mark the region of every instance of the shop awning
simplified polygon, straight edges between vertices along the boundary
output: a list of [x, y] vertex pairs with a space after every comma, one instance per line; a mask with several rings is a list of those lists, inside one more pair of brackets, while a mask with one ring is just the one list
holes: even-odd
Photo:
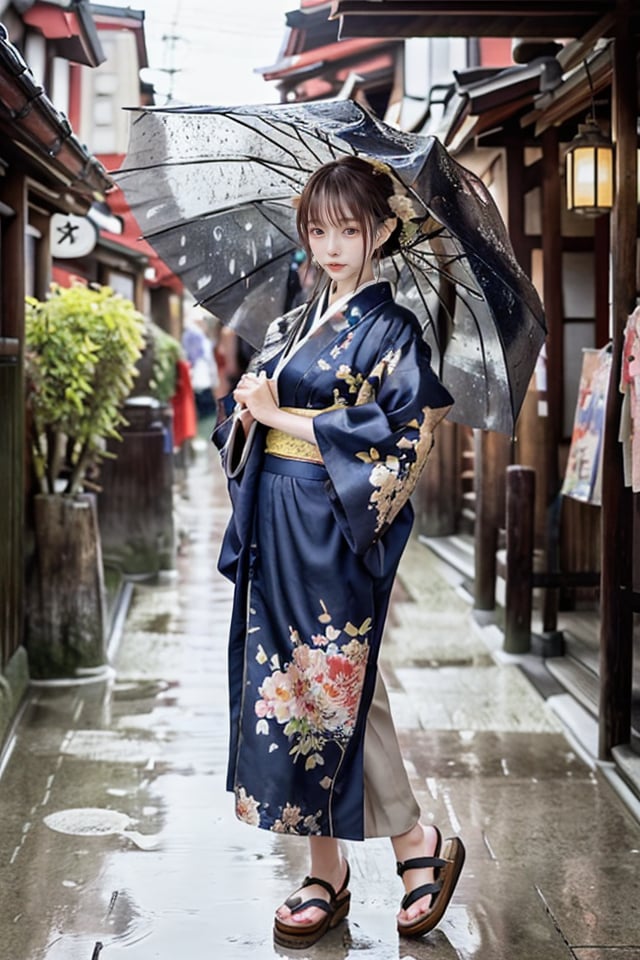
[[561, 83], [553, 89], [536, 97], [532, 110], [522, 117], [522, 126], [535, 123], [535, 134], [538, 135], [550, 127], [558, 125], [577, 114], [590, 112], [592, 94], [597, 95], [611, 86], [613, 74], [613, 45], [611, 41], [605, 41], [588, 57], [588, 67], [583, 60], [564, 76]]
[[261, 68], [257, 72], [261, 73], [267, 81], [277, 80], [290, 75], [304, 72], [310, 70], [325, 69], [328, 65], [346, 61], [355, 58], [359, 58], [371, 50], [378, 50], [382, 42], [378, 39], [354, 39], [343, 42], [338, 42], [319, 47], [315, 47], [296, 55], [283, 57], [279, 62], [272, 66]]
[[[340, 18], [340, 38], [382, 36], [401, 38], [423, 36], [501, 37], [576, 38], [586, 33], [600, 20], [611, 15], [611, 0], [345, 0], [332, 0], [332, 18]], [[640, 26], [640, 10], [635, 10], [633, 22], [636, 33]]]

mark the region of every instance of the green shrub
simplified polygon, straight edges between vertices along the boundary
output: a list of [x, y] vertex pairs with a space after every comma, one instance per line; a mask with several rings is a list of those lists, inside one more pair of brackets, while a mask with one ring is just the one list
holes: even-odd
[[147, 336], [151, 343], [153, 352], [153, 360], [152, 377], [149, 385], [153, 395], [157, 400], [164, 404], [168, 403], [174, 395], [176, 388], [176, 365], [182, 354], [181, 344], [173, 337], [153, 322], [149, 321], [147, 325]]
[[88, 469], [104, 455], [106, 438], [121, 438], [116, 428], [125, 421], [121, 406], [131, 390], [136, 372], [135, 366], [144, 344], [144, 319], [130, 301], [113, 292], [110, 288], [76, 284], [68, 289], [53, 285], [46, 301], [27, 298], [26, 323], [26, 368], [32, 417], [32, 444], [34, 464], [42, 492], [56, 492], [65, 481], [62, 492], [72, 494], [82, 489]]

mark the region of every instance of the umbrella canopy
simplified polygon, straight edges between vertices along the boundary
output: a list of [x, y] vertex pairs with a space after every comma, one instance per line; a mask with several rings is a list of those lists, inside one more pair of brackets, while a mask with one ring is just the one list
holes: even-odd
[[385, 275], [395, 283], [397, 301], [417, 314], [433, 353], [433, 365], [456, 401], [449, 418], [472, 426], [512, 433], [546, 331], [541, 304], [533, 286], [516, 261], [503, 221], [483, 182], [451, 158], [436, 138], [404, 133], [388, 126], [351, 100], [288, 105], [147, 108], [135, 112], [126, 162], [115, 176], [148, 241], [202, 305], [231, 325], [247, 340], [259, 346], [267, 324], [282, 311], [289, 269], [299, 244], [291, 201], [319, 165], [349, 153], [388, 163], [410, 197], [415, 215], [413, 234], [384, 265]]

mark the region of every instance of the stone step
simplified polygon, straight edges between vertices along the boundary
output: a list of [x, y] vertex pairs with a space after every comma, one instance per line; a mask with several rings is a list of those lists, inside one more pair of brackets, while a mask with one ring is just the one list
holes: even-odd
[[467, 535], [455, 535], [453, 536], [436, 538], [420, 536], [418, 540], [426, 545], [440, 558], [469, 580], [473, 580], [475, 575], [474, 566], [474, 545], [473, 538]]
[[590, 713], [597, 718], [598, 714], [599, 692], [599, 685], [598, 676], [582, 662], [572, 656], [566, 656], [555, 658], [549, 658], [545, 661], [547, 669], [558, 682]]

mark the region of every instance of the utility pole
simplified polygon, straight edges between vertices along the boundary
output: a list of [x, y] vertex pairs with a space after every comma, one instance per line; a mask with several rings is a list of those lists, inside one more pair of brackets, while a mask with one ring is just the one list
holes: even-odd
[[[175, 32], [162, 35], [162, 41], [165, 47], [165, 55], [163, 59], [167, 64], [167, 66], [160, 68], [158, 72], [165, 73], [169, 78], [169, 90], [166, 97], [166, 103], [168, 104], [172, 102], [174, 98], [175, 75], [182, 71], [175, 66], [176, 60], [176, 52], [178, 44], [185, 39]], [[175, 31], [177, 25], [174, 22], [173, 31]]]

